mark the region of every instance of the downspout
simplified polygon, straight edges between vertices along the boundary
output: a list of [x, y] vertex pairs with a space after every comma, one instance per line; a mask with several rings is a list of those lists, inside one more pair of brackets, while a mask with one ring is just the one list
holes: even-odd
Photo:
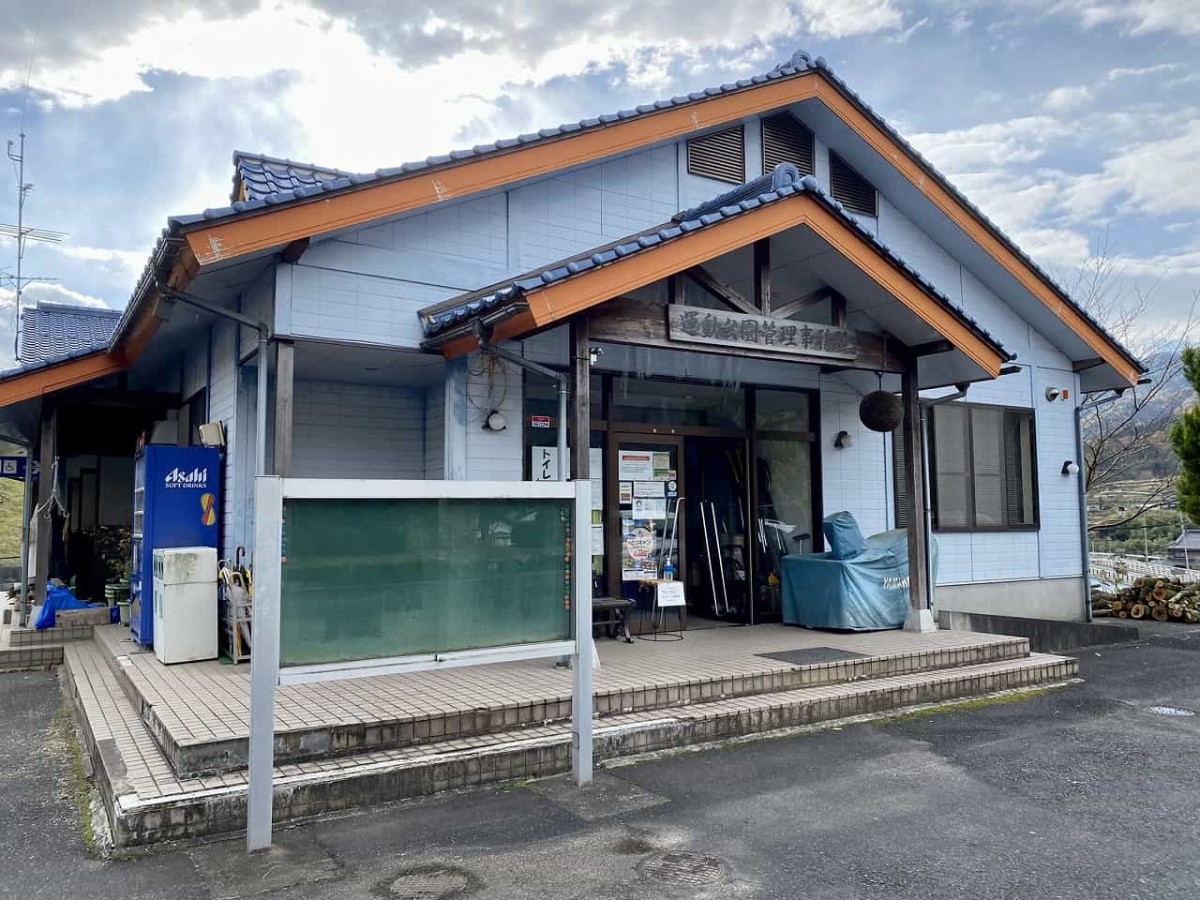
[[554, 380], [558, 386], [558, 400], [557, 467], [558, 481], [568, 481], [567, 419], [568, 415], [569, 374], [557, 372], [523, 357], [511, 351], [493, 344], [485, 334], [482, 323], [476, 322], [474, 326], [474, 334], [480, 350], [491, 354], [522, 368], [536, 373]]
[[1087, 520], [1086, 481], [1086, 473], [1083, 437], [1082, 436], [1082, 415], [1085, 410], [1091, 410], [1119, 400], [1124, 390], [1116, 390], [1112, 396], [1076, 406], [1074, 413], [1076, 452], [1080, 468], [1077, 480], [1081, 545], [1081, 554], [1083, 581], [1083, 600], [1084, 616], [1083, 621], [1089, 623], [1093, 621], [1091, 601], [1090, 546]]
[[267, 347], [270, 337], [270, 329], [267, 324], [186, 293], [160, 286], [160, 290], [167, 299], [180, 302], [255, 330], [258, 335], [258, 370], [257, 374], [255, 471], [256, 475], [266, 475], [267, 373]]
[[927, 595], [925, 599], [928, 609], [934, 611], [933, 598], [935, 593], [932, 545], [932, 506], [929, 459], [929, 442], [928, 425], [930, 408], [966, 397], [970, 383], [956, 385], [956, 392], [931, 400], [920, 402], [920, 422], [922, 445], [923, 496], [926, 558], [926, 587]]

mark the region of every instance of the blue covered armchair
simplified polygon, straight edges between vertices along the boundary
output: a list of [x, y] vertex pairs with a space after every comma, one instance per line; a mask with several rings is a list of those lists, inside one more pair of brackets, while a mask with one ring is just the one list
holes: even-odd
[[[852, 515], [843, 511], [825, 517], [823, 529], [830, 550], [824, 553], [785, 556], [781, 563], [783, 623], [810, 627], [861, 631], [891, 629], [903, 626], [909, 606], [907, 535], [905, 530], [891, 530], [864, 538]], [[935, 581], [937, 568], [937, 544], [931, 540], [930, 545]]]

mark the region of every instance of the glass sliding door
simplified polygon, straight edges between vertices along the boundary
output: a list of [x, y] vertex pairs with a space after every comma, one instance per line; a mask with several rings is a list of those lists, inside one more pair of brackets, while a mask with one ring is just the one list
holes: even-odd
[[755, 427], [751, 442], [755, 459], [754, 486], [754, 515], [753, 622], [768, 622], [781, 620], [781, 560], [786, 555], [813, 552], [819, 506], [816, 495], [814, 464], [815, 416], [808, 393], [758, 390], [755, 394]]
[[647, 628], [655, 597], [653, 582], [662, 578], [678, 578], [686, 561], [686, 546], [681, 510], [686, 501], [680, 463], [683, 439], [631, 434], [612, 434], [613, 453], [606, 473], [608, 484], [609, 559], [609, 582], [620, 586], [619, 594], [635, 601], [637, 614], [630, 619], [631, 630], [638, 631]]

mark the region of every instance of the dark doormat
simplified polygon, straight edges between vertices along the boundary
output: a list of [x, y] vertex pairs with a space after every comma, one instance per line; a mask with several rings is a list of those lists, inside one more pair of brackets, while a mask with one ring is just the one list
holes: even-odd
[[827, 647], [817, 647], [762, 654], [757, 654], [758, 656], [800, 666], [867, 658], [868, 655]]

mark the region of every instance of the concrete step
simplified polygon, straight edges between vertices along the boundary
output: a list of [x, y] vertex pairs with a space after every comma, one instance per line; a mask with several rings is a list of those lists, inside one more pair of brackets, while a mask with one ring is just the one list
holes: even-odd
[[58, 626], [41, 630], [15, 627], [9, 632], [9, 643], [11, 647], [39, 646], [49, 644], [61, 644], [72, 641], [83, 640], [91, 640], [93, 636], [93, 625], [68, 625], [63, 627]]
[[[664, 672], [653, 685], [595, 692], [595, 713], [602, 718], [668, 710], [725, 700], [943, 670], [954, 667], [1024, 659], [1029, 656], [1029, 642], [1023, 638], [1000, 638], [972, 647], [939, 648], [795, 666], [764, 662], [762, 671], [752, 674], [676, 679]], [[477, 698], [443, 704], [438, 713], [389, 717], [357, 709], [352, 716], [332, 714], [322, 723], [294, 728], [277, 722], [275, 749], [277, 761], [294, 763], [380, 750], [396, 749], [569, 721], [571, 708], [568, 678], [549, 693], [517, 702], [494, 702], [481, 706]], [[248, 732], [243, 711], [228, 714], [240, 717], [238, 733], [198, 737], [180, 717], [180, 710], [156, 696], [157, 685], [126, 656], [110, 653], [105, 657], [130, 701], [153, 736], [178, 777], [189, 778], [234, 771], [248, 764]]]
[[[917, 704], [943, 702], [1001, 691], [1065, 682], [1078, 674], [1075, 659], [1036, 654], [1025, 658], [718, 700], [687, 706], [606, 716], [595, 723], [596, 762], [894, 710]], [[67, 685], [96, 773], [118, 847], [241, 830], [245, 820], [246, 778], [244, 770], [200, 778], [178, 779], [101, 655], [91, 644], [66, 647]], [[452, 789], [559, 774], [570, 770], [570, 724], [556, 723], [277, 766], [275, 776], [275, 817], [277, 822]]]
[[63, 660], [63, 646], [59, 644], [44, 644], [40, 645], [0, 648], [0, 673], [7, 672], [38, 671], [60, 665]]

